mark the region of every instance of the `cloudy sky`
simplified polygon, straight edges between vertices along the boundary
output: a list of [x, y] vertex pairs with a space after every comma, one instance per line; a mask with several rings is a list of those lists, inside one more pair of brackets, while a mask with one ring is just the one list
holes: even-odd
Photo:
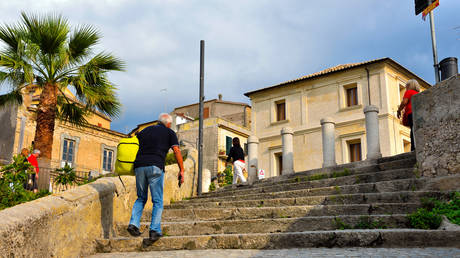
[[[249, 102], [243, 93], [292, 79], [340, 64], [363, 61], [383, 57], [391, 57], [430, 83], [434, 80], [429, 21], [422, 21], [421, 16], [414, 16], [414, 0], [324, 0], [318, 1], [304, 0], [104, 0], [12, 0], [0, 2], [0, 23], [18, 22], [21, 11], [36, 13], [59, 13], [67, 17], [72, 25], [92, 24], [102, 32], [103, 38], [98, 48], [112, 52], [127, 63], [127, 72], [113, 74], [109, 77], [119, 88], [119, 96], [123, 104], [123, 114], [112, 122], [112, 129], [124, 132], [129, 131], [139, 123], [154, 120], [160, 112], [170, 111], [175, 107], [197, 102], [199, 91], [199, 40], [206, 40], [205, 71], [205, 97], [209, 100], [222, 93], [225, 100]], [[460, 0], [441, 0], [440, 6], [435, 10], [435, 22], [439, 60], [451, 56], [460, 57]]]

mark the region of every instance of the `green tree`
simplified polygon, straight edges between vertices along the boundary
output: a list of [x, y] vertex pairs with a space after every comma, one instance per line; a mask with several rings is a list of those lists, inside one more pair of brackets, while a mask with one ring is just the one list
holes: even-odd
[[[15, 104], [22, 104], [24, 88], [30, 85], [37, 85], [41, 91], [36, 117], [36, 127], [34, 143], [34, 147], [40, 149], [42, 157], [51, 160], [54, 129], [56, 119], [79, 126], [87, 124], [86, 116], [91, 112], [98, 111], [110, 117], [115, 117], [119, 115], [121, 105], [116, 95], [116, 87], [107, 79], [108, 71], [124, 71], [124, 62], [109, 53], [103, 52], [94, 54], [94, 48], [101, 38], [100, 33], [93, 27], [88, 25], [78, 26], [72, 30], [67, 20], [60, 15], [31, 15], [23, 12], [21, 21], [16, 24], [0, 26], [0, 42], [4, 45], [0, 52], [0, 86], [7, 84], [10, 90], [5, 94], [0, 96], [0, 106]], [[76, 99], [72, 99], [65, 93], [68, 89], [75, 93]]]

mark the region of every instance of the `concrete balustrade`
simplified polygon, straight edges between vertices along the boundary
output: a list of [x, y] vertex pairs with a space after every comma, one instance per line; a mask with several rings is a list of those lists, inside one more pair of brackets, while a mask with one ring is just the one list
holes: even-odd
[[331, 118], [327, 117], [320, 120], [321, 125], [322, 129], [322, 136], [323, 158], [323, 167], [335, 166], [337, 165], [336, 161], [335, 152], [335, 124], [333, 120]]
[[293, 132], [292, 128], [288, 127], [284, 127], [281, 131], [282, 139], [282, 174], [285, 175], [294, 173], [293, 158]]
[[248, 142], [247, 140], [248, 146], [248, 182], [251, 183], [257, 180], [258, 160], [258, 149], [259, 141], [257, 137], [253, 135], [248, 137]]
[[364, 108], [365, 120], [366, 131], [367, 149], [367, 159], [369, 160], [376, 159], [382, 157], [380, 150], [379, 133], [379, 125], [378, 116], [379, 108], [373, 105], [369, 105]]

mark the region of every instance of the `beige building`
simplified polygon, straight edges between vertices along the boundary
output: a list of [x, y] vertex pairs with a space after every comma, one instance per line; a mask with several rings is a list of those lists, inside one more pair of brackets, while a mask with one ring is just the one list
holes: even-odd
[[[94, 113], [86, 118], [89, 124], [85, 126], [77, 127], [69, 124], [56, 121], [53, 143], [52, 154], [51, 167], [55, 168], [62, 167], [66, 162], [78, 171], [84, 172], [91, 171], [96, 171], [104, 173], [113, 171], [117, 146], [120, 139], [127, 136], [125, 134], [111, 130], [110, 127], [111, 119], [104, 115], [99, 113]], [[34, 139], [36, 126], [35, 117], [39, 96], [36, 89], [28, 87], [28, 93], [24, 97], [24, 103], [20, 106], [12, 106], [6, 107], [0, 110], [0, 128], [1, 132], [0, 139], [0, 162], [7, 163], [11, 161], [13, 155], [19, 154], [22, 148], [31, 148]], [[71, 93], [67, 91], [68, 97], [74, 97]]]
[[[233, 137], [239, 137], [241, 146], [245, 148], [250, 131], [250, 127], [251, 107], [245, 103], [235, 102], [222, 100], [221, 94], [218, 99], [209, 100], [204, 102], [203, 111], [204, 124], [203, 127], [203, 168], [211, 170], [211, 175], [214, 176], [225, 169], [225, 161], [232, 144]], [[186, 144], [188, 143], [196, 148], [198, 139], [199, 115], [199, 103], [193, 104], [175, 108], [172, 114], [174, 123], [173, 128], [176, 130], [179, 140]]]
[[384, 58], [365, 62], [341, 65], [299, 78], [244, 94], [251, 99], [252, 107], [252, 134], [259, 138], [258, 161], [259, 169], [265, 169], [267, 177], [281, 175], [282, 161], [281, 155], [282, 151], [280, 130], [284, 127], [291, 127], [294, 132], [294, 171], [298, 172], [322, 167], [322, 141], [320, 120], [328, 116], [334, 120], [336, 129], [335, 146], [337, 163], [341, 164], [366, 159], [366, 138], [363, 108], [370, 103], [379, 108], [379, 124], [381, 151], [383, 156], [395, 155], [410, 150], [410, 140], [409, 129], [401, 124], [396, 117], [396, 112], [405, 90], [404, 86], [407, 80], [414, 78], [421, 84], [422, 90], [431, 87], [428, 83], [401, 65], [389, 58]]

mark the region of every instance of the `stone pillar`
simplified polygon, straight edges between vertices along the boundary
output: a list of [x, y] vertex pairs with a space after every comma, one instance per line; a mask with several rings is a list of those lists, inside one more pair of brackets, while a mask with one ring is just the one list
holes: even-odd
[[322, 129], [322, 140], [323, 162], [323, 167], [335, 166], [337, 165], [336, 161], [335, 152], [335, 124], [333, 120], [331, 118], [327, 117], [320, 120], [321, 125]]
[[205, 193], [209, 192], [209, 187], [211, 183], [211, 173], [209, 169], [205, 169], [203, 170], [202, 181], [202, 185], [201, 183], [202, 189], [201, 193]]
[[258, 147], [259, 141], [257, 137], [252, 135], [250, 136], [249, 136], [247, 141], [248, 145], [248, 182], [251, 183], [257, 180], [258, 178], [257, 174], [258, 168]]
[[365, 120], [366, 129], [367, 151], [367, 160], [376, 159], [382, 157], [380, 150], [379, 133], [379, 125], [378, 116], [379, 108], [373, 105], [369, 105], [364, 108]]
[[282, 139], [282, 173], [283, 175], [290, 174], [294, 173], [293, 164], [293, 132], [292, 128], [288, 127], [284, 127], [281, 131]]

